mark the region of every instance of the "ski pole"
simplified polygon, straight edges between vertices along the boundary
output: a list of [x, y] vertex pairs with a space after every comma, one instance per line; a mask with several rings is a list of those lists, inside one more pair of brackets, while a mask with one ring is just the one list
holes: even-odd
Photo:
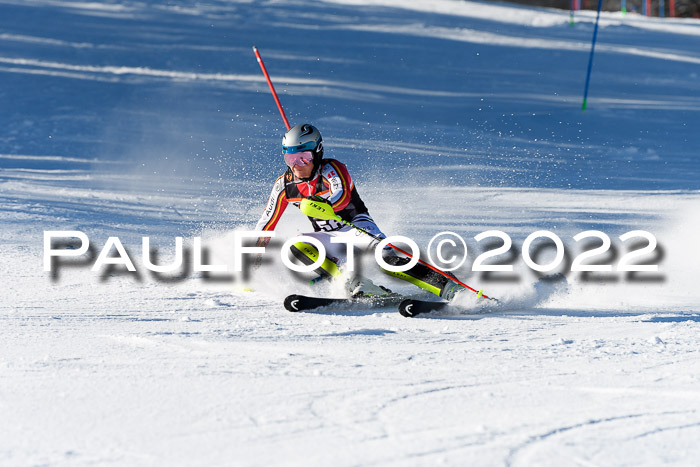
[[[301, 201], [300, 206], [302, 213], [310, 217], [314, 217], [323, 220], [335, 220], [351, 227], [371, 237], [376, 240], [381, 242], [383, 239], [361, 228], [356, 226], [352, 223], [341, 218], [332, 210], [328, 204], [314, 201], [307, 198]], [[471, 287], [454, 277], [427, 263], [422, 260], [418, 259], [418, 262], [445, 277], [474, 292], [480, 297], [496, 300]], [[413, 259], [412, 255], [400, 248], [388, 242], [388, 246]]]
[[253, 46], [253, 50], [264, 75], [266, 79], [274, 99], [280, 112], [288, 131], [291, 128], [280, 101], [278, 97], [272, 82], [266, 69], [259, 52], [255, 45]]

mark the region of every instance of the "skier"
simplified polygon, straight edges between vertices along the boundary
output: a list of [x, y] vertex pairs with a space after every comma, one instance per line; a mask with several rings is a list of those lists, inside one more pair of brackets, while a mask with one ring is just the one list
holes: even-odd
[[[324, 152], [321, 134], [317, 128], [309, 124], [299, 124], [288, 130], [283, 137], [282, 150], [287, 169], [283, 175], [277, 178], [263, 213], [256, 226], [256, 230], [273, 231], [289, 203], [298, 207], [303, 198], [310, 198], [315, 201], [328, 203], [339, 217], [381, 239], [386, 238], [370, 215], [355, 186], [346, 166], [337, 160], [323, 158]], [[334, 220], [321, 220], [309, 217], [315, 232], [302, 234], [318, 239], [326, 248], [326, 259], [317, 271], [323, 277], [335, 279], [344, 279], [347, 292], [352, 298], [387, 296], [391, 291], [358, 274], [343, 274], [346, 257], [346, 245], [342, 243], [331, 243], [330, 239], [335, 236], [356, 236], [355, 246], [364, 251], [373, 251], [379, 241], [347, 225]], [[419, 263], [405, 272], [392, 272], [382, 269], [386, 273], [410, 282], [448, 300], [465, 287]], [[306, 265], [315, 263], [319, 256], [317, 248], [312, 244], [299, 241], [291, 247], [292, 254]], [[387, 246], [382, 253], [384, 260], [391, 265], [405, 265], [410, 259], [395, 254], [393, 249]], [[270, 237], [260, 237], [257, 246], [264, 246], [270, 241]]]

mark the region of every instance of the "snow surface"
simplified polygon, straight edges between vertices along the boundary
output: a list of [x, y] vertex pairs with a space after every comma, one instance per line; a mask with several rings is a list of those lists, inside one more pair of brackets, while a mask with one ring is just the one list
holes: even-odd
[[[572, 28], [568, 12], [502, 4], [444, 0], [224, 1], [114, 1], [0, 0], [0, 223], [2, 230], [0, 273], [0, 464], [5, 465], [697, 465], [700, 461], [700, 292], [697, 286], [700, 220], [700, 22], [690, 19], [657, 19], [603, 13], [586, 113], [580, 110], [595, 15], [580, 11]], [[339, 294], [337, 285], [310, 285], [281, 266], [274, 249], [255, 274], [151, 273], [143, 266], [141, 238], [148, 235], [163, 264], [172, 260], [176, 236], [184, 236], [190, 263], [193, 237], [203, 236], [210, 264], [233, 265], [233, 232], [253, 228], [275, 178], [284, 170], [279, 152], [284, 127], [250, 47], [259, 47], [292, 123], [310, 121], [322, 129], [327, 153], [347, 163], [373, 216], [386, 233], [409, 236], [425, 249], [433, 235], [449, 229], [466, 238], [470, 254], [458, 277], [502, 300], [502, 308], [486, 309], [471, 296], [460, 299], [472, 312], [455, 309], [407, 320], [391, 309], [328, 309], [317, 313], [289, 314], [280, 304], [288, 293]], [[601, 230], [611, 238], [614, 249], [601, 262], [614, 265], [632, 247], [618, 238], [633, 229], [652, 232], [660, 246], [643, 261], [660, 264], [655, 273], [566, 273], [569, 282], [533, 285], [539, 277], [524, 265], [519, 250], [528, 235], [541, 229], [555, 232], [566, 245], [569, 263], [582, 249], [572, 237], [581, 231]], [[469, 267], [485, 248], [473, 236], [494, 228], [508, 233], [514, 242], [514, 273], [475, 273]], [[93, 250], [79, 260], [63, 260], [52, 273], [43, 270], [43, 231], [78, 230], [87, 233]], [[120, 238], [138, 270], [90, 268], [109, 236]], [[290, 209], [278, 227], [280, 240], [308, 230], [308, 221]], [[411, 286], [383, 276], [368, 262], [366, 274], [400, 292], [415, 294]]]

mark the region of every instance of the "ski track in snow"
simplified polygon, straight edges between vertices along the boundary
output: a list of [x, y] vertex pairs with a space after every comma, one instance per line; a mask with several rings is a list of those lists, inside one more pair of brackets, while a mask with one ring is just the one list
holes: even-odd
[[[700, 193], [698, 163], [699, 21], [602, 14], [587, 112], [579, 108], [595, 13], [577, 12], [575, 28], [568, 25], [569, 12], [484, 2], [368, 0], [265, 2], [211, 0], [196, 2], [0, 0], [0, 101], [3, 105], [0, 139], [0, 278], [0, 464], [5, 465], [510, 465], [696, 465], [700, 459], [700, 362], [697, 272]], [[501, 301], [497, 306], [466, 293], [447, 309], [406, 320], [392, 308], [285, 312], [281, 300], [290, 293], [341, 295], [340, 285], [309, 284], [285, 269], [272, 246], [261, 269], [249, 277], [181, 272], [157, 276], [144, 268], [141, 237], [148, 235], [162, 265], [174, 259], [175, 236], [184, 237], [186, 261], [191, 261], [193, 236], [201, 236], [212, 264], [233, 266], [233, 231], [251, 229], [282, 166], [275, 161], [283, 126], [250, 47], [259, 46], [291, 121], [309, 120], [321, 127], [327, 152], [348, 164], [362, 196], [384, 233], [410, 236], [424, 249], [435, 234], [450, 230], [466, 238], [470, 255], [457, 276]], [[528, 235], [539, 230], [555, 231], [572, 257], [582, 251], [573, 236], [588, 229], [604, 231], [615, 246], [601, 261], [614, 265], [627, 250], [618, 237], [632, 230], [649, 230], [657, 239], [658, 274], [566, 274], [567, 282], [542, 283], [517, 252]], [[475, 274], [469, 267], [484, 248], [473, 236], [498, 229], [513, 238], [513, 274]], [[87, 233], [92, 249], [84, 258], [61, 262], [54, 273], [43, 272], [44, 230], [78, 230]], [[119, 236], [138, 272], [89, 269], [109, 236]], [[308, 230], [308, 221], [290, 208], [278, 226], [278, 237], [284, 239]], [[411, 286], [383, 275], [365, 260], [366, 275], [398, 292], [424, 297]]]

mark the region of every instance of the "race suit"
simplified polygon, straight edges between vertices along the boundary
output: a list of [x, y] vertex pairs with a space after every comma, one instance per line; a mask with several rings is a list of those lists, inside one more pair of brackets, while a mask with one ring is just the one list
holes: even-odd
[[[320, 240], [326, 249], [326, 259], [317, 271], [321, 275], [335, 279], [341, 276], [341, 269], [346, 259], [347, 246], [343, 243], [331, 243], [330, 238], [334, 236], [349, 235], [357, 237], [353, 244], [361, 250], [370, 251], [385, 237], [369, 214], [368, 210], [359, 195], [345, 164], [333, 159], [323, 159], [314, 178], [308, 181], [302, 181], [295, 178], [291, 169], [287, 169], [284, 175], [277, 178], [263, 213], [256, 226], [256, 230], [269, 231], [274, 230], [282, 215], [290, 203], [298, 207], [302, 199], [316, 195], [327, 201], [339, 217], [372, 234], [374, 238], [336, 220], [321, 220], [309, 217], [314, 229], [313, 233], [303, 234]], [[382, 269], [386, 273], [412, 283], [439, 296], [451, 282], [448, 278], [438, 274], [420, 263], [405, 272], [392, 272]], [[310, 243], [298, 242], [292, 246], [291, 250], [295, 257], [306, 264], [313, 264], [318, 258], [320, 252]], [[407, 263], [409, 258], [396, 255], [390, 247], [385, 247], [382, 256], [387, 263], [397, 266]], [[261, 237], [258, 241], [258, 246], [265, 246], [269, 241], [269, 237]]]
[[[351, 222], [362, 214], [369, 218], [368, 211], [357, 191], [345, 165], [333, 159], [323, 159], [315, 177], [309, 181], [296, 180], [290, 168], [277, 179], [274, 185], [266, 207], [257, 225], [255, 230], [273, 231], [289, 203], [298, 207], [302, 199], [316, 195], [327, 201], [332, 207], [335, 213], [344, 220]], [[335, 220], [324, 221], [309, 217], [315, 232], [322, 231], [328, 232], [338, 230], [345, 225]]]
[[[289, 204], [298, 207], [302, 199], [313, 196], [319, 197], [327, 201], [338, 216], [380, 239], [385, 237], [369, 214], [368, 210], [360, 197], [346, 166], [335, 159], [323, 159], [314, 178], [309, 181], [302, 181], [295, 178], [291, 169], [287, 169], [284, 175], [277, 178], [263, 213], [256, 226], [256, 230], [268, 231], [274, 229]], [[345, 263], [347, 247], [342, 243], [331, 243], [330, 238], [336, 236], [353, 236], [358, 238], [352, 243], [361, 250], [370, 250], [377, 244], [378, 240], [336, 220], [321, 220], [309, 217], [315, 232], [303, 234], [317, 239], [325, 246], [327, 259], [318, 271], [323, 276], [340, 277], [340, 267]], [[318, 257], [318, 250], [310, 244], [298, 242], [291, 249], [295, 257], [307, 264], [315, 262]], [[258, 242], [259, 247], [267, 244], [269, 238], [261, 238]]]

